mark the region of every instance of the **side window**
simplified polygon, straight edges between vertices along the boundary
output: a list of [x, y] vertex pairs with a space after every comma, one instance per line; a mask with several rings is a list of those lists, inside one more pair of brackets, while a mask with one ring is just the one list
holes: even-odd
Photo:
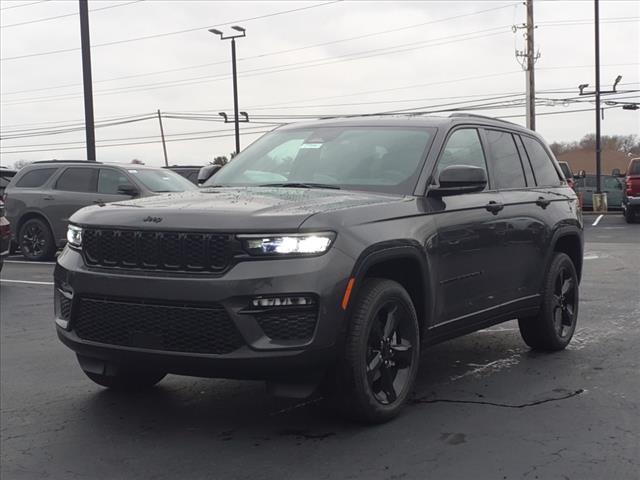
[[36, 188], [41, 186], [56, 172], [57, 168], [41, 168], [43, 169], [38, 169], [27, 172], [22, 178], [20, 178], [16, 184], [16, 187], [27, 188]]
[[479, 135], [477, 129], [459, 129], [452, 133], [447, 142], [438, 162], [434, 175], [436, 178], [441, 171], [447, 167], [454, 165], [468, 165], [483, 168], [486, 172], [486, 162]]
[[486, 130], [488, 149], [490, 153], [491, 169], [495, 183], [494, 187], [500, 189], [517, 188], [521, 188], [526, 186], [523, 168], [517, 148], [511, 133], [502, 131], [492, 130]]
[[71, 167], [73, 168], [67, 168], [57, 180], [55, 188], [58, 190], [77, 192], [96, 192], [96, 185], [97, 169], [93, 168]]
[[118, 194], [118, 186], [131, 183], [125, 174], [115, 169], [101, 169], [99, 170], [98, 181], [98, 193], [109, 194]]
[[518, 146], [522, 163], [524, 169], [526, 181], [528, 186], [536, 186], [535, 176], [530, 163], [526, 154], [522, 140], [520, 136], [514, 134], [514, 137]]
[[551, 186], [560, 184], [560, 178], [552, 162], [551, 158], [540, 142], [530, 137], [524, 136], [522, 138], [528, 156], [534, 171], [538, 186]]

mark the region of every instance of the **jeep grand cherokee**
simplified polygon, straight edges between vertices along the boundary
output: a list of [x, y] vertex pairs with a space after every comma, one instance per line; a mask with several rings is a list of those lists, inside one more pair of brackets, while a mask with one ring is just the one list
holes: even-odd
[[575, 193], [568, 186], [550, 150], [537, 134], [511, 123], [470, 115], [445, 117], [373, 117], [324, 120], [279, 128], [257, 140], [197, 191], [86, 207], [72, 216], [67, 245], [55, 268], [55, 321], [60, 339], [76, 353], [81, 367], [92, 381], [110, 388], [129, 389], [153, 386], [167, 374], [266, 380], [274, 392], [307, 396], [319, 385], [328, 386], [348, 414], [365, 421], [380, 422], [396, 416], [413, 388], [421, 347], [516, 318], [523, 338], [531, 348], [550, 351], [563, 349], [572, 338], [578, 314], [578, 288], [583, 256], [582, 219]]

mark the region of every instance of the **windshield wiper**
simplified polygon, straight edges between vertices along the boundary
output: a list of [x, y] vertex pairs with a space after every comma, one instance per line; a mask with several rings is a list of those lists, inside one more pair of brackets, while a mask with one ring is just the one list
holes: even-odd
[[309, 182], [287, 182], [283, 183], [277, 183], [263, 184], [259, 187], [278, 187], [301, 188], [314, 188], [335, 189], [339, 190], [341, 188], [336, 185], [319, 183]]

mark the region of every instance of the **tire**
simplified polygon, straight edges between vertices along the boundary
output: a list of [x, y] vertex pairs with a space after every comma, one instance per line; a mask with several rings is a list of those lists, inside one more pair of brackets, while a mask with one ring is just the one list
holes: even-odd
[[420, 349], [420, 337], [416, 311], [409, 295], [400, 284], [392, 280], [371, 278], [365, 281], [353, 307], [342, 360], [338, 366], [337, 399], [342, 412], [351, 419], [368, 423], [382, 423], [390, 420], [399, 414], [413, 388], [418, 368]]
[[577, 275], [575, 267], [569, 256], [563, 253], [555, 253], [544, 280], [544, 289], [541, 307], [538, 315], [526, 318], [520, 318], [518, 322], [521, 335], [526, 344], [535, 350], [550, 351], [558, 351], [564, 349], [570, 342], [577, 324], [579, 299], [579, 289]]
[[22, 254], [27, 260], [38, 261], [48, 260], [52, 258], [56, 249], [52, 233], [45, 221], [39, 218], [33, 218], [26, 221], [20, 228], [18, 239]]
[[632, 223], [634, 222], [635, 214], [633, 210], [629, 207], [627, 205], [627, 207], [624, 212], [624, 217], [626, 222], [628, 223]]
[[113, 375], [96, 374], [91, 372], [85, 371], [84, 373], [94, 382], [99, 385], [113, 390], [126, 391], [136, 391], [148, 389], [152, 387], [162, 380], [167, 375], [163, 372], [141, 371], [133, 371], [119, 372]]

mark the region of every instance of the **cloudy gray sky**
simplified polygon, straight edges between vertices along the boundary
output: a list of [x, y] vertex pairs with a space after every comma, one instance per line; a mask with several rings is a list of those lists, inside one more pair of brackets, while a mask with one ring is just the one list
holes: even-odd
[[[96, 129], [98, 160], [127, 162], [134, 157], [158, 166], [163, 162], [158, 123], [151, 115], [159, 108], [168, 115], [164, 122], [170, 164], [200, 164], [233, 150], [232, 126], [217, 121], [217, 111], [232, 112], [232, 85], [230, 75], [230, 46], [206, 30], [217, 26], [226, 31], [235, 23], [245, 27], [248, 35], [238, 41], [240, 109], [248, 112], [253, 122], [242, 125], [242, 145], [246, 145], [277, 124], [307, 116], [383, 112], [411, 108], [428, 111], [512, 101], [508, 108], [473, 110], [524, 124], [524, 74], [513, 53], [525, 47], [521, 29], [514, 35], [510, 26], [523, 24], [527, 15], [522, 1], [260, 1], [89, 1], [96, 122], [106, 125]], [[0, 160], [5, 167], [20, 159], [85, 158], [78, 2], [74, 0], [24, 1], [0, 0], [1, 63]], [[540, 51], [536, 79], [541, 104], [538, 121], [538, 131], [550, 141], [577, 139], [594, 130], [594, 111], [566, 113], [591, 108], [592, 103], [572, 103], [580, 83], [594, 84], [593, 2], [575, 0], [535, 1], [536, 46]], [[602, 85], [609, 87], [618, 73], [624, 77], [618, 90], [640, 90], [640, 2], [636, 0], [600, 0]], [[613, 108], [606, 111], [602, 134], [637, 134], [640, 130], [640, 112]], [[619, 100], [639, 101], [639, 93], [618, 94]], [[139, 121], [117, 125], [122, 119]]]

